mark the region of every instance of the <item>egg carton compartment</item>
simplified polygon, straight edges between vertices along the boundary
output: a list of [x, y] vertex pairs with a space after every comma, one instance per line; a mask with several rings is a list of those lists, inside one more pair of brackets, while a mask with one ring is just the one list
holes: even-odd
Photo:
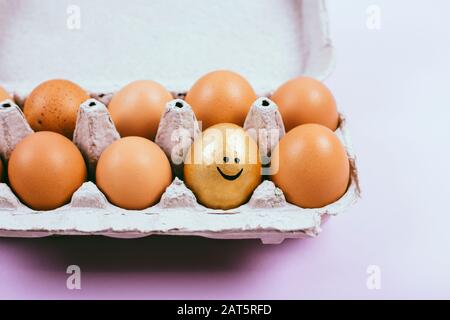
[[[22, 204], [6, 183], [0, 184], [0, 237], [42, 237], [54, 235], [101, 235], [119, 238], [136, 238], [154, 235], [180, 235], [199, 236], [220, 239], [261, 239], [263, 243], [277, 244], [288, 238], [316, 237], [321, 231], [321, 223], [327, 216], [336, 215], [344, 211], [358, 199], [360, 193], [354, 154], [349, 141], [345, 118], [341, 116], [340, 126], [335, 132], [346, 148], [350, 160], [351, 178], [348, 190], [340, 200], [325, 207], [316, 209], [304, 209], [286, 202], [283, 192], [268, 180], [264, 180], [255, 190], [247, 203], [237, 208], [229, 210], [217, 210], [206, 208], [198, 203], [192, 191], [187, 188], [181, 179], [182, 160], [192, 142], [200, 133], [195, 116], [190, 106], [182, 99], [176, 99], [168, 103], [160, 122], [158, 132], [155, 141], [171, 159], [175, 178], [162, 196], [158, 204], [144, 210], [135, 211], [122, 209], [108, 202], [105, 196], [92, 181], [84, 183], [73, 195], [70, 203], [60, 208], [50, 211], [35, 211]], [[86, 161], [91, 179], [95, 176], [95, 166], [102, 151], [109, 145], [120, 137], [111, 120], [106, 106], [98, 100], [90, 99], [80, 106], [73, 140], [82, 153]], [[0, 103], [0, 154], [6, 162], [17, 143], [24, 137], [33, 132], [25, 119], [20, 107], [10, 100]], [[275, 104], [267, 98], [259, 98], [250, 109], [244, 127], [250, 134], [261, 129], [278, 129], [284, 132], [283, 122]], [[267, 140], [259, 142], [261, 154], [267, 156], [278, 141]], [[179, 131], [188, 136], [172, 139]], [[172, 149], [178, 142], [178, 149], [173, 158]]]

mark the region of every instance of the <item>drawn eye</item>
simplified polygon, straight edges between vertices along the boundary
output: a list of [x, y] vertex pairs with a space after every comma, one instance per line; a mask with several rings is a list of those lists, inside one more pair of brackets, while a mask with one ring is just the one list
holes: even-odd
[[229, 158], [228, 157], [224, 157], [223, 159], [224, 163], [228, 163], [229, 162]]
[[239, 164], [240, 163], [240, 159], [239, 158], [235, 158], [234, 160], [236, 164]]

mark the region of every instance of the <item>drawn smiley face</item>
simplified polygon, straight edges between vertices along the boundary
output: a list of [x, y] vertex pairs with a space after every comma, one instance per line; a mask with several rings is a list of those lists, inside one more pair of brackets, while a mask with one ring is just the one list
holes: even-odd
[[[231, 181], [238, 179], [241, 175], [243, 171], [243, 168], [240, 169], [236, 174], [232, 175], [228, 175], [223, 172], [218, 165], [217, 167], [216, 167], [218, 171], [224, 179]], [[225, 164], [229, 163], [229, 159], [226, 155], [223, 159], [223, 161]], [[236, 157], [234, 160], [235, 163], [238, 164], [240, 163], [240, 159]]]
[[184, 168], [184, 179], [187, 186], [194, 192], [198, 201], [209, 208], [226, 210], [240, 206], [247, 201], [261, 180], [261, 165], [256, 143], [252, 139], [242, 128], [233, 124], [226, 123], [213, 126], [204, 131], [201, 137], [194, 142], [187, 155]]

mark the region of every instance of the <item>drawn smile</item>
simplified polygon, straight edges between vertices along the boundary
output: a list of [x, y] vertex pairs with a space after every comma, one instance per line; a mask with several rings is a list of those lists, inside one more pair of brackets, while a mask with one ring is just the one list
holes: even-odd
[[224, 179], [231, 181], [235, 180], [239, 178], [243, 171], [243, 169], [242, 169], [235, 175], [227, 175], [223, 173], [219, 167], [216, 167], [219, 172]]

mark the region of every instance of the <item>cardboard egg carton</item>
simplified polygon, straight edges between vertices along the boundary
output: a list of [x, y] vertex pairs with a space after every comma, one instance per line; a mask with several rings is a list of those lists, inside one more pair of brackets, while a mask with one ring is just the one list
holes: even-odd
[[[183, 99], [186, 91], [196, 77], [209, 71], [220, 68], [232, 69], [248, 76], [259, 96], [269, 96], [273, 89], [291, 77], [301, 74], [323, 80], [330, 74], [334, 64], [334, 51], [328, 28], [328, 16], [325, 0], [298, 0], [281, 2], [268, 0], [247, 0], [237, 12], [232, 2], [218, 2], [211, 6], [207, 0], [199, 0], [180, 10], [165, 10], [180, 5], [176, 0], [156, 0], [146, 3], [146, 12], [131, 4], [124, 7], [121, 0], [99, 0], [82, 6], [84, 21], [89, 21], [91, 12], [103, 12], [105, 6], [121, 9], [108, 26], [110, 32], [99, 34], [88, 24], [70, 34], [52, 25], [64, 10], [53, 4], [28, 4], [13, 12], [16, 18], [29, 33], [13, 33], [8, 23], [0, 21], [0, 36], [8, 45], [8, 54], [0, 60], [0, 83], [13, 94], [17, 105], [8, 100], [10, 107], [0, 109], [0, 156], [7, 161], [15, 145], [32, 131], [24, 119], [20, 107], [33, 87], [44, 80], [59, 77], [62, 71], [65, 78], [71, 79], [92, 90], [92, 99], [82, 104], [73, 140], [85, 157], [90, 177], [95, 176], [95, 165], [101, 152], [119, 136], [110, 119], [106, 107], [115, 91], [135, 79], [156, 79], [167, 85], [176, 97]], [[74, 194], [70, 203], [56, 210], [44, 212], [36, 212], [22, 204], [6, 183], [0, 183], [0, 237], [43, 237], [53, 235], [101, 235], [119, 238], [135, 238], [153, 235], [185, 235], [224, 239], [261, 239], [263, 243], [280, 243], [287, 238], [316, 237], [321, 231], [321, 224], [327, 217], [343, 213], [359, 196], [358, 172], [343, 115], [336, 134], [345, 146], [350, 159], [351, 177], [349, 188], [343, 197], [334, 203], [320, 209], [303, 209], [286, 202], [283, 192], [267, 179], [260, 184], [247, 203], [238, 208], [226, 211], [208, 209], [198, 204], [192, 191], [186, 188], [181, 178], [182, 159], [191, 141], [200, 134], [191, 109], [183, 100], [174, 100], [169, 104], [161, 121], [156, 140], [165, 153], [172, 156], [173, 146], [178, 145], [172, 166], [176, 177], [157, 205], [142, 211], [128, 211], [112, 205], [93, 182], [87, 182]], [[250, 111], [244, 126], [259, 144], [262, 157], [267, 157], [276, 143], [270, 135], [258, 135], [260, 128], [284, 130], [282, 119], [273, 103], [263, 106], [263, 100], [258, 99]], [[185, 17], [194, 17], [195, 23], [180, 23], [183, 38], [177, 38], [177, 50], [173, 50], [173, 37], [167, 37], [166, 24], [155, 24], [155, 19], [146, 19], [144, 15], [147, 11], [162, 21], [184, 21]], [[49, 47], [34, 34], [48, 34], [50, 30], [54, 38], [68, 39], [63, 45]], [[31, 57], [23, 58], [23, 42], [40, 51], [40, 62], [38, 67]], [[130, 23], [129, 16], [140, 16], [140, 26], [125, 34], [123, 25]], [[208, 54], [198, 54], [206, 40], [208, 44]], [[112, 61], [123, 61], [126, 56], [128, 63], [116, 63], [113, 68], [108, 64]], [[78, 49], [90, 43], [89, 53]], [[39, 17], [29, 13], [37, 9], [42, 11]], [[110, 45], [106, 57], [104, 47], [105, 41]], [[235, 32], [235, 28], [245, 28], [247, 32]], [[264, 8], [264, 19], [254, 12], [260, 12]], [[176, 24], [171, 24], [171, 30], [178, 31]], [[131, 49], [139, 42], [138, 50]]]
[[[231, 210], [215, 210], [204, 207], [198, 203], [193, 192], [186, 187], [182, 180], [177, 177], [166, 190], [158, 204], [145, 210], [135, 211], [122, 209], [111, 204], [93, 182], [86, 182], [75, 192], [70, 203], [55, 210], [37, 212], [23, 205], [6, 183], [0, 184], [0, 236], [23, 237], [41, 237], [53, 235], [102, 235], [120, 238], [135, 238], [158, 234], [199, 236], [222, 239], [236, 239], [259, 238], [265, 243], [280, 243], [286, 238], [315, 237], [321, 232], [320, 226], [324, 216], [337, 214], [348, 208], [359, 197], [359, 189], [353, 151], [349, 144], [344, 118], [342, 118], [340, 128], [335, 132], [346, 148], [350, 159], [351, 167], [351, 183], [345, 195], [339, 201], [319, 209], [303, 209], [286, 202], [283, 192], [270, 181], [265, 180], [256, 189], [247, 204]], [[82, 153], [86, 161], [91, 179], [95, 176], [95, 167], [100, 155], [105, 148], [120, 137], [110, 117], [106, 105], [95, 99], [90, 99], [80, 106], [73, 140]], [[200, 134], [196, 118], [190, 106], [183, 100], [177, 99], [169, 102], [159, 124], [156, 141], [172, 161], [175, 175], [179, 175], [184, 157], [193, 140]], [[19, 106], [9, 99], [0, 104], [0, 153], [6, 162], [16, 144], [24, 137], [32, 132]], [[283, 122], [276, 106], [268, 98], [260, 98], [252, 106], [245, 122], [245, 128], [249, 133], [261, 130], [278, 129], [284, 134]], [[262, 147], [260, 151], [263, 157], [268, 156], [277, 142], [267, 139], [259, 142]], [[260, 140], [262, 135], [256, 135]]]

